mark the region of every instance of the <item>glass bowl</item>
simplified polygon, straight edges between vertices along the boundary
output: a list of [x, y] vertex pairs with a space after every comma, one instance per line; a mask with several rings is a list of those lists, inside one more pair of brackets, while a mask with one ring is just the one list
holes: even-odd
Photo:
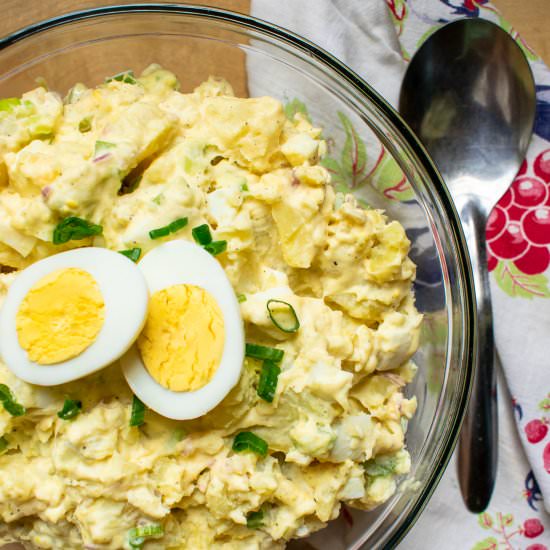
[[16, 96], [36, 86], [36, 78], [42, 78], [63, 95], [77, 80], [91, 86], [102, 82], [104, 76], [128, 69], [138, 72], [155, 61], [178, 74], [184, 91], [189, 91], [212, 74], [235, 82], [237, 95], [271, 95], [296, 108], [308, 107], [311, 119], [325, 130], [336, 187], [351, 191], [370, 206], [383, 209], [404, 225], [412, 244], [411, 256], [418, 267], [415, 289], [418, 309], [425, 314], [419, 350], [414, 358], [419, 367], [418, 376], [406, 391], [418, 397], [418, 411], [408, 427], [406, 442], [412, 458], [411, 475], [402, 481], [395, 495], [371, 513], [352, 510], [306, 541], [293, 541], [288, 547], [346, 549], [393, 547], [400, 541], [425, 507], [453, 451], [467, 399], [472, 373], [472, 352], [476, 329], [471, 273], [458, 217], [445, 187], [430, 158], [398, 114], [368, 84], [332, 56], [311, 43], [283, 29], [251, 17], [205, 7], [159, 4], [145, 4], [107, 7], [73, 13], [33, 25], [0, 40], [0, 97]]

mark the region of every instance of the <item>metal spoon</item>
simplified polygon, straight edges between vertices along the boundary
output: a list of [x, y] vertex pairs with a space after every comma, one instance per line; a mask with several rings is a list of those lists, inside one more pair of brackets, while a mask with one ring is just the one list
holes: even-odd
[[476, 368], [470, 401], [460, 436], [458, 460], [458, 471], [462, 494], [469, 511], [479, 513], [489, 504], [496, 476], [498, 433], [495, 361], [489, 281], [486, 268], [485, 227], [489, 213], [514, 179], [523, 159], [532, 133], [536, 103], [533, 76], [525, 57], [513, 39], [497, 25], [481, 19], [463, 19], [445, 25], [429, 37], [412, 59], [401, 87], [399, 111], [426, 147], [438, 166], [449, 189], [463, 225], [472, 264], [478, 316], [476, 360]]

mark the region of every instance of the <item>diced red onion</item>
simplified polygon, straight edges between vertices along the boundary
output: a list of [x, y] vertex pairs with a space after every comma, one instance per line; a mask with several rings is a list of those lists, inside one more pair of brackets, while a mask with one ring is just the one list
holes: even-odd
[[99, 162], [108, 158], [111, 156], [112, 156], [110, 152], [108, 152], [94, 158], [93, 161], [95, 163]]

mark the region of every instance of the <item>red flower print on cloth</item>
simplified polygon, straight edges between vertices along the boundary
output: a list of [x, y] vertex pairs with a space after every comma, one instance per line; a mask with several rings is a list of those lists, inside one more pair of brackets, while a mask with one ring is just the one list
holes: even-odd
[[542, 534], [544, 530], [542, 523], [538, 519], [534, 518], [535, 519], [529, 519], [523, 522], [523, 535], [528, 538], [535, 538]]
[[534, 172], [539, 178], [543, 179], [546, 183], [550, 183], [550, 149], [547, 149], [537, 156], [534, 162], [533, 166]]
[[547, 473], [550, 473], [550, 443], [548, 443], [545, 447], [543, 453], [543, 461], [544, 467]]
[[493, 272], [499, 287], [511, 296], [516, 296], [531, 299], [535, 297], [550, 298], [548, 280], [543, 274], [550, 266], [550, 148], [538, 154], [530, 166], [524, 161], [513, 183], [490, 214], [486, 228], [488, 270]]
[[524, 430], [526, 434], [528, 441], [533, 444], [539, 443], [541, 441], [545, 438], [548, 432], [548, 422], [545, 418], [541, 420], [538, 419], [532, 420], [526, 424]]
[[523, 432], [528, 442], [533, 446], [537, 445], [544, 444], [544, 447], [537, 447], [543, 449], [541, 455], [542, 459], [542, 463], [546, 472], [550, 474], [550, 427], [549, 429], [550, 420], [546, 415], [550, 409], [550, 393], [543, 400], [539, 402], [538, 407], [543, 413], [543, 416], [529, 420], [523, 426]]

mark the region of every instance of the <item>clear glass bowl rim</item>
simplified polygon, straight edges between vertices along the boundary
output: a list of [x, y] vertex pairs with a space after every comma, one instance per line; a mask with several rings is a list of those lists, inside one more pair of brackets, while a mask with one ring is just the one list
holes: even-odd
[[11, 45], [39, 33], [71, 23], [104, 16], [137, 13], [161, 13], [189, 16], [233, 24], [288, 44], [311, 56], [343, 78], [351, 86], [379, 109], [406, 141], [429, 177], [434, 191], [440, 199], [450, 224], [450, 229], [458, 255], [456, 259], [464, 290], [464, 314], [469, 319], [468, 352], [459, 368], [466, 369], [466, 375], [459, 406], [450, 435], [440, 455], [442, 459], [425, 484], [415, 506], [410, 510], [406, 521], [402, 522], [383, 547], [390, 549], [395, 547], [405, 536], [414, 524], [427, 504], [446, 468], [456, 444], [469, 398], [474, 371], [473, 355], [475, 332], [477, 321], [472, 271], [462, 226], [454, 204], [439, 172], [423, 145], [394, 108], [363, 79], [338, 59], [314, 43], [284, 28], [252, 16], [214, 7], [185, 4], [144, 3], [138, 4], [110, 5], [75, 11], [40, 21], [22, 28], [0, 39], [0, 52]]

